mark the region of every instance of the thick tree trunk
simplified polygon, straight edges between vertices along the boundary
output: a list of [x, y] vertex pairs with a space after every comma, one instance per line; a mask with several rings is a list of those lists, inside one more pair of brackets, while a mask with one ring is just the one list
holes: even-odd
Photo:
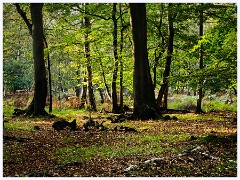
[[[172, 57], [173, 49], [173, 41], [174, 35], [173, 18], [174, 20], [173, 14], [171, 10], [172, 3], [169, 3], [168, 8], [168, 16], [169, 30], [168, 45], [167, 56], [164, 73], [163, 76], [163, 83], [160, 88], [157, 100], [158, 109], [160, 107], [162, 107], [162, 109], [167, 109], [167, 105], [168, 89], [168, 77], [170, 74], [170, 69]], [[162, 104], [162, 100], [164, 94], [164, 101]]]
[[95, 111], [96, 111], [96, 107], [94, 95], [92, 83], [92, 71], [91, 64], [90, 49], [90, 45], [88, 37], [89, 32], [91, 27], [89, 18], [86, 15], [84, 18], [84, 24], [86, 28], [85, 37], [84, 47], [85, 49], [85, 55], [87, 62], [87, 69], [88, 85], [88, 89], [89, 105], [89, 109]]
[[[203, 112], [201, 107], [202, 107], [203, 91], [203, 77], [200, 77], [198, 85], [198, 92], [199, 98], [198, 96], [196, 111], [194, 111], [198, 114], [202, 113]], [[203, 11], [202, 7], [203, 9], [203, 4], [201, 4], [201, 7], [199, 19], [199, 37], [202, 38], [203, 34]], [[201, 44], [199, 52], [199, 69], [202, 70], [203, 68], [203, 47]]]
[[45, 110], [44, 109], [46, 104], [47, 90], [47, 84], [46, 73], [44, 57], [44, 53], [43, 32], [42, 11], [43, 4], [37, 3], [31, 3], [30, 5], [32, 21], [33, 29], [32, 28], [33, 46], [34, 70], [34, 79], [35, 83], [34, 92], [34, 97], [32, 102], [28, 108], [28, 114], [32, 114], [34, 116], [42, 115], [46, 115], [47, 114]]
[[114, 62], [114, 68], [112, 82], [112, 112], [117, 113], [119, 112], [119, 109], [117, 95], [117, 90], [116, 85], [118, 69], [118, 60], [117, 43], [117, 25], [116, 12], [116, 8], [117, 4], [115, 3], [113, 3], [112, 17], [113, 23], [113, 44]]
[[153, 119], [157, 118], [157, 111], [154, 93], [152, 81], [150, 72], [147, 49], [147, 32], [146, 11], [146, 7], [144, 3], [138, 3], [140, 4], [134, 3], [135, 4], [130, 3], [131, 24], [132, 30], [133, 39], [134, 61], [134, 75], [133, 80], [134, 102], [134, 114], [135, 118], [142, 119]]

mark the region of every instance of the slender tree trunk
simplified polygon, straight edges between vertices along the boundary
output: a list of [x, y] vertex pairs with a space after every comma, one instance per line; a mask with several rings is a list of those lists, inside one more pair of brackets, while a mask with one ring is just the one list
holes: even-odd
[[[162, 109], [167, 109], [167, 105], [168, 87], [168, 77], [170, 74], [170, 69], [172, 57], [173, 49], [173, 45], [174, 31], [173, 22], [174, 18], [171, 9], [172, 4], [170, 3], [169, 2], [168, 9], [168, 16], [169, 30], [168, 45], [167, 56], [164, 73], [163, 76], [163, 83], [160, 88], [157, 100], [157, 103], [158, 107], [162, 107]], [[162, 100], [164, 94], [164, 101], [162, 104]]]
[[113, 3], [112, 17], [113, 23], [113, 43], [114, 61], [114, 68], [112, 82], [112, 112], [117, 113], [119, 112], [119, 108], [118, 104], [117, 93], [116, 83], [118, 70], [118, 60], [117, 43], [117, 25], [116, 12], [116, 8], [117, 4], [115, 3]]
[[[199, 96], [197, 102], [196, 113], [198, 114], [203, 112], [201, 107], [202, 107], [203, 91], [203, 79], [201, 76], [198, 84], [198, 94]], [[203, 34], [203, 3], [201, 3], [201, 6], [199, 20], [199, 37], [202, 38]], [[203, 68], [203, 47], [201, 44], [199, 52], [199, 69], [202, 70]]]
[[100, 58], [99, 62], [100, 60], [100, 65], [103, 79], [104, 85], [106, 89], [108, 98], [111, 99], [111, 96], [109, 88], [107, 83], [106, 80], [105, 72], [103, 66], [101, 58]]
[[85, 104], [87, 104], [87, 84], [86, 86], [87, 80], [85, 76], [87, 75], [84, 75], [83, 82], [83, 90], [81, 98], [81, 103], [79, 108], [84, 108]]
[[44, 109], [46, 104], [47, 90], [47, 84], [46, 73], [44, 57], [44, 53], [43, 32], [42, 11], [43, 4], [37, 3], [31, 3], [30, 5], [32, 21], [33, 29], [32, 28], [33, 46], [34, 70], [34, 80], [35, 84], [34, 91], [34, 97], [32, 102], [28, 108], [28, 114], [32, 114], [34, 116], [42, 115], [46, 115], [47, 114], [45, 110]]
[[[47, 58], [47, 63], [48, 73], [49, 87], [49, 113], [53, 112], [52, 111], [52, 88], [51, 73], [50, 56], [48, 53]], [[46, 48], [48, 48], [48, 44], [45, 36], [43, 36], [44, 43]]]
[[123, 20], [122, 13], [121, 2], [119, 5], [120, 16], [121, 22], [121, 35], [120, 40], [121, 38], [120, 43], [120, 56], [119, 60], [120, 64], [120, 96], [119, 94], [120, 98], [120, 104], [119, 109], [120, 107], [120, 112], [123, 112], [123, 63], [122, 59], [123, 43], [123, 37], [124, 29]]
[[81, 65], [79, 64], [78, 63], [76, 71], [77, 81], [78, 84], [77, 85], [75, 88], [75, 92], [77, 97], [80, 98], [81, 92], [81, 86], [80, 86], [82, 78], [80, 78], [82, 74], [81, 71]]
[[101, 104], [105, 103], [104, 102], [104, 96], [103, 89], [102, 88], [98, 88], [99, 94], [101, 98]]
[[152, 81], [150, 73], [150, 69], [149, 65], [147, 47], [147, 32], [146, 11], [146, 7], [144, 3], [130, 3], [131, 24], [132, 30], [133, 39], [134, 61], [133, 89], [134, 93], [134, 114], [135, 118], [140, 119], [153, 119], [157, 118], [157, 111], [154, 93]]
[[[154, 90], [155, 90], [157, 82], [157, 67], [159, 63], [159, 60], [162, 55], [165, 51], [165, 40], [163, 35], [162, 34], [161, 28], [162, 28], [163, 12], [163, 5], [161, 5], [161, 11], [159, 12], [160, 14], [160, 19], [158, 29], [158, 33], [159, 37], [157, 38], [161, 39], [161, 43], [160, 41], [159, 43], [155, 50], [154, 56], [154, 60], [153, 75], [154, 75], [153, 80]], [[159, 52], [158, 54], [157, 56], [157, 52]]]
[[96, 107], [94, 95], [92, 81], [92, 71], [91, 64], [90, 49], [90, 45], [88, 37], [89, 32], [91, 27], [89, 18], [87, 17], [89, 16], [85, 16], [84, 19], [84, 24], [86, 29], [85, 36], [85, 40], [84, 44], [85, 50], [85, 55], [87, 62], [87, 68], [88, 84], [88, 92], [89, 102], [89, 106], [90, 110], [96, 111]]

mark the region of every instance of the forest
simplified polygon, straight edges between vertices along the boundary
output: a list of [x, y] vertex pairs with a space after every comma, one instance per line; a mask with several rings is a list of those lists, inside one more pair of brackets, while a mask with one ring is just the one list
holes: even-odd
[[207, 177], [237, 177], [237, 5], [233, 3], [3, 3], [3, 150], [3, 177], [10, 177]]

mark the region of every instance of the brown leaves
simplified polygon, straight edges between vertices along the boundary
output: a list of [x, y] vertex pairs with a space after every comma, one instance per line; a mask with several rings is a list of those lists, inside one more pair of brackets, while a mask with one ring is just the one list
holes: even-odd
[[[235, 161], [237, 153], [236, 138], [233, 133], [236, 132], [236, 124], [232, 123], [228, 119], [219, 121], [201, 120], [188, 120], [188, 115], [184, 118], [180, 118], [176, 121], [171, 120], [167, 121], [160, 120], [148, 121], [128, 121], [116, 124], [112, 124], [108, 120], [104, 125], [108, 129], [104, 131], [100, 131], [93, 128], [87, 132], [83, 131], [82, 125], [84, 120], [77, 118], [76, 122], [78, 127], [76, 131], [72, 131], [65, 129], [59, 132], [53, 130], [51, 126], [53, 122], [58, 120], [57, 118], [45, 120], [40, 119], [36, 120], [25, 118], [7, 118], [8, 122], [4, 125], [4, 137], [9, 137], [10, 141], [5, 138], [3, 146], [4, 176], [66, 176], [96, 176], [196, 176], [222, 176], [227, 175], [236, 176]], [[160, 158], [161, 162], [154, 162], [143, 166], [128, 173], [123, 172], [128, 166], [141, 163]], [[184, 150], [202, 145], [204, 147], [201, 153], [191, 153], [183, 156], [177, 156]], [[12, 130], [8, 128], [7, 123], [16, 123], [20, 126], [24, 123], [28, 122], [32, 130], [28, 131], [20, 127], [16, 130]], [[137, 130], [139, 133], [130, 132], [114, 131], [114, 126], [123, 127], [131, 127]], [[228, 172], [223, 168], [219, 170], [219, 167], [231, 168]], [[104, 121], [101, 119], [93, 119], [99, 123]], [[39, 130], [34, 130], [35, 125], [39, 126]], [[218, 157], [216, 161], [209, 157]], [[64, 154], [58, 153], [62, 148]], [[198, 137], [191, 140], [191, 136]]]

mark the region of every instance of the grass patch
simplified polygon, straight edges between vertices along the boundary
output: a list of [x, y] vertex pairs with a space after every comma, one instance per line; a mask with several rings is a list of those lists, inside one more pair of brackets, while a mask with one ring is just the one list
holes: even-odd
[[[159, 154], [165, 152], [174, 152], [176, 153], [181, 151], [184, 148], [182, 147], [177, 148], [172, 146], [180, 141], [186, 141], [190, 136], [185, 134], [175, 135], [170, 135], [159, 133], [156, 135], [135, 135], [127, 136], [123, 135], [118, 137], [117, 144], [101, 145], [95, 145], [84, 147], [79, 144], [75, 146], [66, 147], [57, 149], [55, 153], [55, 158], [61, 163], [65, 163], [74, 161], [78, 161], [89, 160], [95, 158], [106, 158], [110, 159], [114, 157], [136, 156], [147, 155]], [[73, 140], [68, 138], [64, 138], [64, 143], [72, 142]]]
[[219, 111], [232, 111], [236, 112], [237, 110], [237, 106], [235, 105], [230, 105], [220, 101], [211, 100], [213, 101], [205, 102], [204, 101], [203, 105], [202, 109], [207, 112], [210, 111], [214, 110]]
[[12, 116], [13, 114], [13, 112], [15, 108], [14, 106], [4, 106], [3, 111], [4, 116]]
[[120, 157], [136, 155], [140, 155], [142, 154], [147, 155], [155, 153], [161, 153], [165, 151], [173, 151], [173, 149], [171, 148], [165, 148], [157, 147], [149, 149], [146, 145], [142, 145], [133, 147], [128, 147], [131, 145], [127, 144], [122, 145], [124, 146], [117, 146], [119, 145], [113, 146], [109, 146], [105, 145], [103, 146], [95, 145], [87, 147], [78, 146], [76, 147], [66, 147], [57, 149], [55, 153], [55, 159], [56, 157], [59, 163], [63, 163], [79, 161], [88, 160], [96, 158], [106, 158], [111, 159], [115, 157]]
[[32, 122], [29, 121], [16, 121], [12, 122], [9, 122], [4, 124], [4, 128], [10, 131], [22, 130], [25, 131], [34, 131], [34, 125], [30, 123]]
[[175, 115], [177, 116], [179, 120], [191, 120], [204, 121], [209, 120], [218, 121], [222, 121], [227, 120], [224, 117], [215, 115], [203, 114], [187, 113], [189, 114], [179, 114]]
[[[189, 110], [190, 110], [194, 111], [196, 107], [198, 97], [196, 96], [179, 95], [175, 95], [171, 97], [169, 97], [168, 102], [168, 108], [170, 109]], [[231, 104], [226, 103], [226, 97], [215, 97], [214, 99], [204, 98], [203, 101], [202, 109], [207, 112], [212, 110], [221, 111], [232, 111], [236, 112], [237, 110], [237, 105], [236, 100]]]

